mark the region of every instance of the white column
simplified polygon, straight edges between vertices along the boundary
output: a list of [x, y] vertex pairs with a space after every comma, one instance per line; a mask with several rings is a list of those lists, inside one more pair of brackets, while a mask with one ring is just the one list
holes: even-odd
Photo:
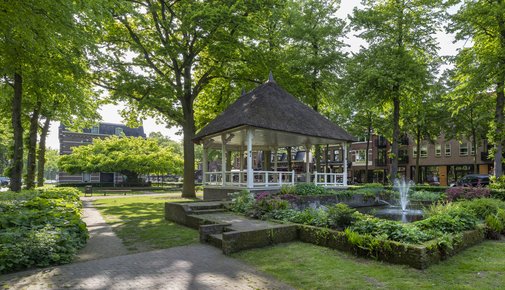
[[248, 189], [252, 189], [254, 185], [253, 183], [254, 181], [253, 170], [252, 161], [253, 163], [252, 156], [252, 146], [254, 134], [253, 129], [247, 129], [247, 187]]
[[225, 144], [226, 140], [225, 135], [222, 135], [221, 138], [222, 144], [221, 148], [221, 152], [222, 158], [221, 156], [222, 166], [222, 185], [224, 186], [226, 182], [226, 142]]
[[348, 153], [347, 146], [347, 142], [344, 142], [343, 145], [343, 181], [343, 185], [346, 186], [347, 186], [348, 183], [347, 182], [348, 171], [347, 170], [347, 157]]
[[310, 182], [310, 150], [311, 146], [310, 145], [306, 145], [305, 147], [306, 151], [305, 157], [306, 167], [306, 182]]
[[208, 170], [207, 157], [207, 147], [206, 149], [204, 145], [203, 147], [202, 166], [202, 185], [206, 186], [205, 185], [206, 181], [206, 174]]
[[242, 145], [240, 148], [240, 155], [239, 153], [240, 159], [240, 168], [239, 179], [239, 183], [241, 184], [243, 180], [244, 163], [244, 149]]

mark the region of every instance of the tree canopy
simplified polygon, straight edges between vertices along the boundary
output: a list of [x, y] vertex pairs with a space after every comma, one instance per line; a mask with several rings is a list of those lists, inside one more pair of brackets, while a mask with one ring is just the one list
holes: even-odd
[[165, 173], [179, 174], [182, 170], [183, 161], [182, 157], [178, 154], [169, 146], [163, 147], [159, 146], [157, 140], [151, 139], [145, 139], [141, 137], [123, 137], [114, 136], [103, 139], [95, 139], [92, 144], [84, 146], [74, 147], [71, 154], [61, 156], [59, 163], [60, 169], [71, 174], [82, 172], [118, 172], [124, 174], [127, 178], [127, 183], [137, 183], [139, 174], [161, 173]]

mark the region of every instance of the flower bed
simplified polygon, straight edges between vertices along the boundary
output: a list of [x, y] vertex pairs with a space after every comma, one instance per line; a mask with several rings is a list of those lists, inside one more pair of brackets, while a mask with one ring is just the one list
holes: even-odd
[[[407, 264], [417, 268], [425, 268], [430, 264], [445, 258], [465, 248], [481, 241], [485, 237], [496, 237], [505, 232], [505, 202], [495, 199], [483, 198], [450, 203], [440, 203], [432, 206], [426, 210], [427, 219], [408, 224], [382, 219], [359, 213], [346, 205], [340, 203], [317, 208], [309, 207], [302, 210], [297, 210], [291, 206], [290, 200], [298, 198], [295, 194], [262, 194], [255, 196], [246, 192], [235, 194], [232, 204], [231, 209], [255, 218], [270, 219], [300, 224], [299, 239], [323, 245], [327, 244], [362, 255], [396, 263]], [[325, 237], [323, 233], [332, 233], [330, 237]], [[409, 262], [415, 256], [420, 258]]]
[[82, 205], [79, 199], [79, 190], [61, 187], [59, 188], [43, 189], [35, 191], [24, 191], [20, 193], [6, 192], [0, 194], [0, 272], [3, 273], [38, 266], [45, 266], [70, 262], [74, 257], [77, 251], [85, 245], [88, 235], [85, 223], [81, 219], [81, 211]]

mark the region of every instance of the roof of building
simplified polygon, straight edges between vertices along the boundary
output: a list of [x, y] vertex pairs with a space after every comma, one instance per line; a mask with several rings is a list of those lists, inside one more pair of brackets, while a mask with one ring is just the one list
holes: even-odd
[[[116, 135], [116, 128], [120, 128], [125, 136], [140, 137], [147, 137], [142, 126], [135, 128], [131, 128], [123, 124], [111, 123], [105, 123], [99, 122], [97, 128], [98, 126], [98, 133], [92, 132], [92, 128], [85, 128], [80, 132], [76, 132], [74, 133], [81, 133], [101, 135]], [[61, 123], [60, 128], [61, 131], [65, 131], [74, 132], [68, 129]]]
[[194, 141], [199, 142], [202, 138], [242, 126], [247, 126], [322, 138], [346, 141], [353, 141], [356, 139], [339, 126], [335, 124], [308, 106], [298, 100], [278, 85], [270, 76], [268, 81], [248, 93], [244, 94], [234, 103], [195, 135]]

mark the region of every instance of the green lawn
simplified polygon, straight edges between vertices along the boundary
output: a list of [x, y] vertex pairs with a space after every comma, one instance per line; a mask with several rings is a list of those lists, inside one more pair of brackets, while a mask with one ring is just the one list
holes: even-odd
[[468, 249], [456, 256], [433, 266], [426, 270], [418, 270], [403, 266], [394, 265], [355, 257], [339, 251], [300, 242], [279, 245], [271, 247], [246, 251], [235, 254], [233, 256], [244, 261], [298, 289], [372, 289], [376, 288], [389, 289], [503, 289], [505, 282], [505, 242], [488, 241]]
[[94, 204], [104, 217], [107, 223], [111, 224], [115, 232], [123, 241], [130, 251], [140, 251], [166, 248], [185, 245], [198, 242], [198, 231], [164, 220], [164, 202], [189, 201], [180, 198], [180, 192], [166, 196], [139, 196], [96, 200]]

